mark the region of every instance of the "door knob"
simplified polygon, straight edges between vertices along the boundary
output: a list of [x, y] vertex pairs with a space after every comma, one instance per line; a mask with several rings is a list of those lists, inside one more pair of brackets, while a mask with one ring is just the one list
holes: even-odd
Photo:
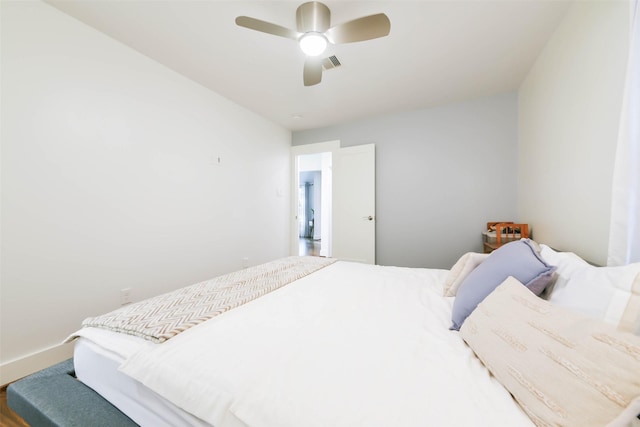
[[370, 221], [371, 221], [375, 218], [374, 217], [370, 215], [371, 216], [366, 216], [362, 218]]

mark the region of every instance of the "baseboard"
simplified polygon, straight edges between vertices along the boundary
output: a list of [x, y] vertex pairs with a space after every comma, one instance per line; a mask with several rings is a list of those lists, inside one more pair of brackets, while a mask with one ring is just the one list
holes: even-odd
[[73, 356], [73, 344], [60, 344], [26, 356], [7, 362], [0, 364], [0, 385], [5, 385], [43, 369], [61, 362]]

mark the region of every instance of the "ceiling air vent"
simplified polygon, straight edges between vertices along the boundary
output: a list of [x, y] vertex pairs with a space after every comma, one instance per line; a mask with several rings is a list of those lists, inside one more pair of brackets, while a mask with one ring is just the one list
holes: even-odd
[[341, 66], [341, 64], [337, 57], [334, 55], [323, 59], [322, 65], [323, 65], [324, 70], [329, 70]]

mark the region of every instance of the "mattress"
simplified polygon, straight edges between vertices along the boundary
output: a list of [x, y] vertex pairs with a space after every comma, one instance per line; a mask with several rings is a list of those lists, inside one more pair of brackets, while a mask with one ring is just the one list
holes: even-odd
[[[105, 349], [89, 339], [81, 337], [75, 342], [74, 353], [74, 365], [77, 378], [86, 385], [93, 389], [139, 425], [145, 425], [161, 427], [189, 426], [194, 427], [210, 426], [211, 425], [184, 411], [130, 377], [120, 372], [118, 368], [124, 360], [122, 356]], [[118, 340], [117, 334], [106, 331], [104, 333], [115, 335], [114, 340]], [[141, 341], [140, 346], [145, 345]], [[101, 331], [97, 331], [99, 336]]]
[[493, 378], [455, 331], [449, 331], [452, 299], [442, 297], [442, 284], [448, 271], [440, 270], [373, 266], [341, 261], [192, 328], [159, 345], [136, 337], [95, 328], [84, 328], [77, 332], [75, 361], [78, 378], [112, 403], [139, 424], [153, 426], [187, 426], [212, 425], [216, 427], [383, 426], [486, 426], [507, 425], [530, 426], [534, 425], [500, 383]]

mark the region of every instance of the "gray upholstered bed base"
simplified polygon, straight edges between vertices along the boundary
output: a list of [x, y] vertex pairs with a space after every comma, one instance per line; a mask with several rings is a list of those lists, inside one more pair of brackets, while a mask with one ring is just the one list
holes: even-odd
[[101, 426], [110, 427], [123, 427], [138, 426], [133, 421], [91, 389], [76, 379], [72, 358], [61, 363], [45, 369], [9, 385], [7, 389], [7, 400], [9, 407], [22, 417], [29, 424], [34, 427], [69, 427], [73, 426], [84, 427], [97, 427]]

